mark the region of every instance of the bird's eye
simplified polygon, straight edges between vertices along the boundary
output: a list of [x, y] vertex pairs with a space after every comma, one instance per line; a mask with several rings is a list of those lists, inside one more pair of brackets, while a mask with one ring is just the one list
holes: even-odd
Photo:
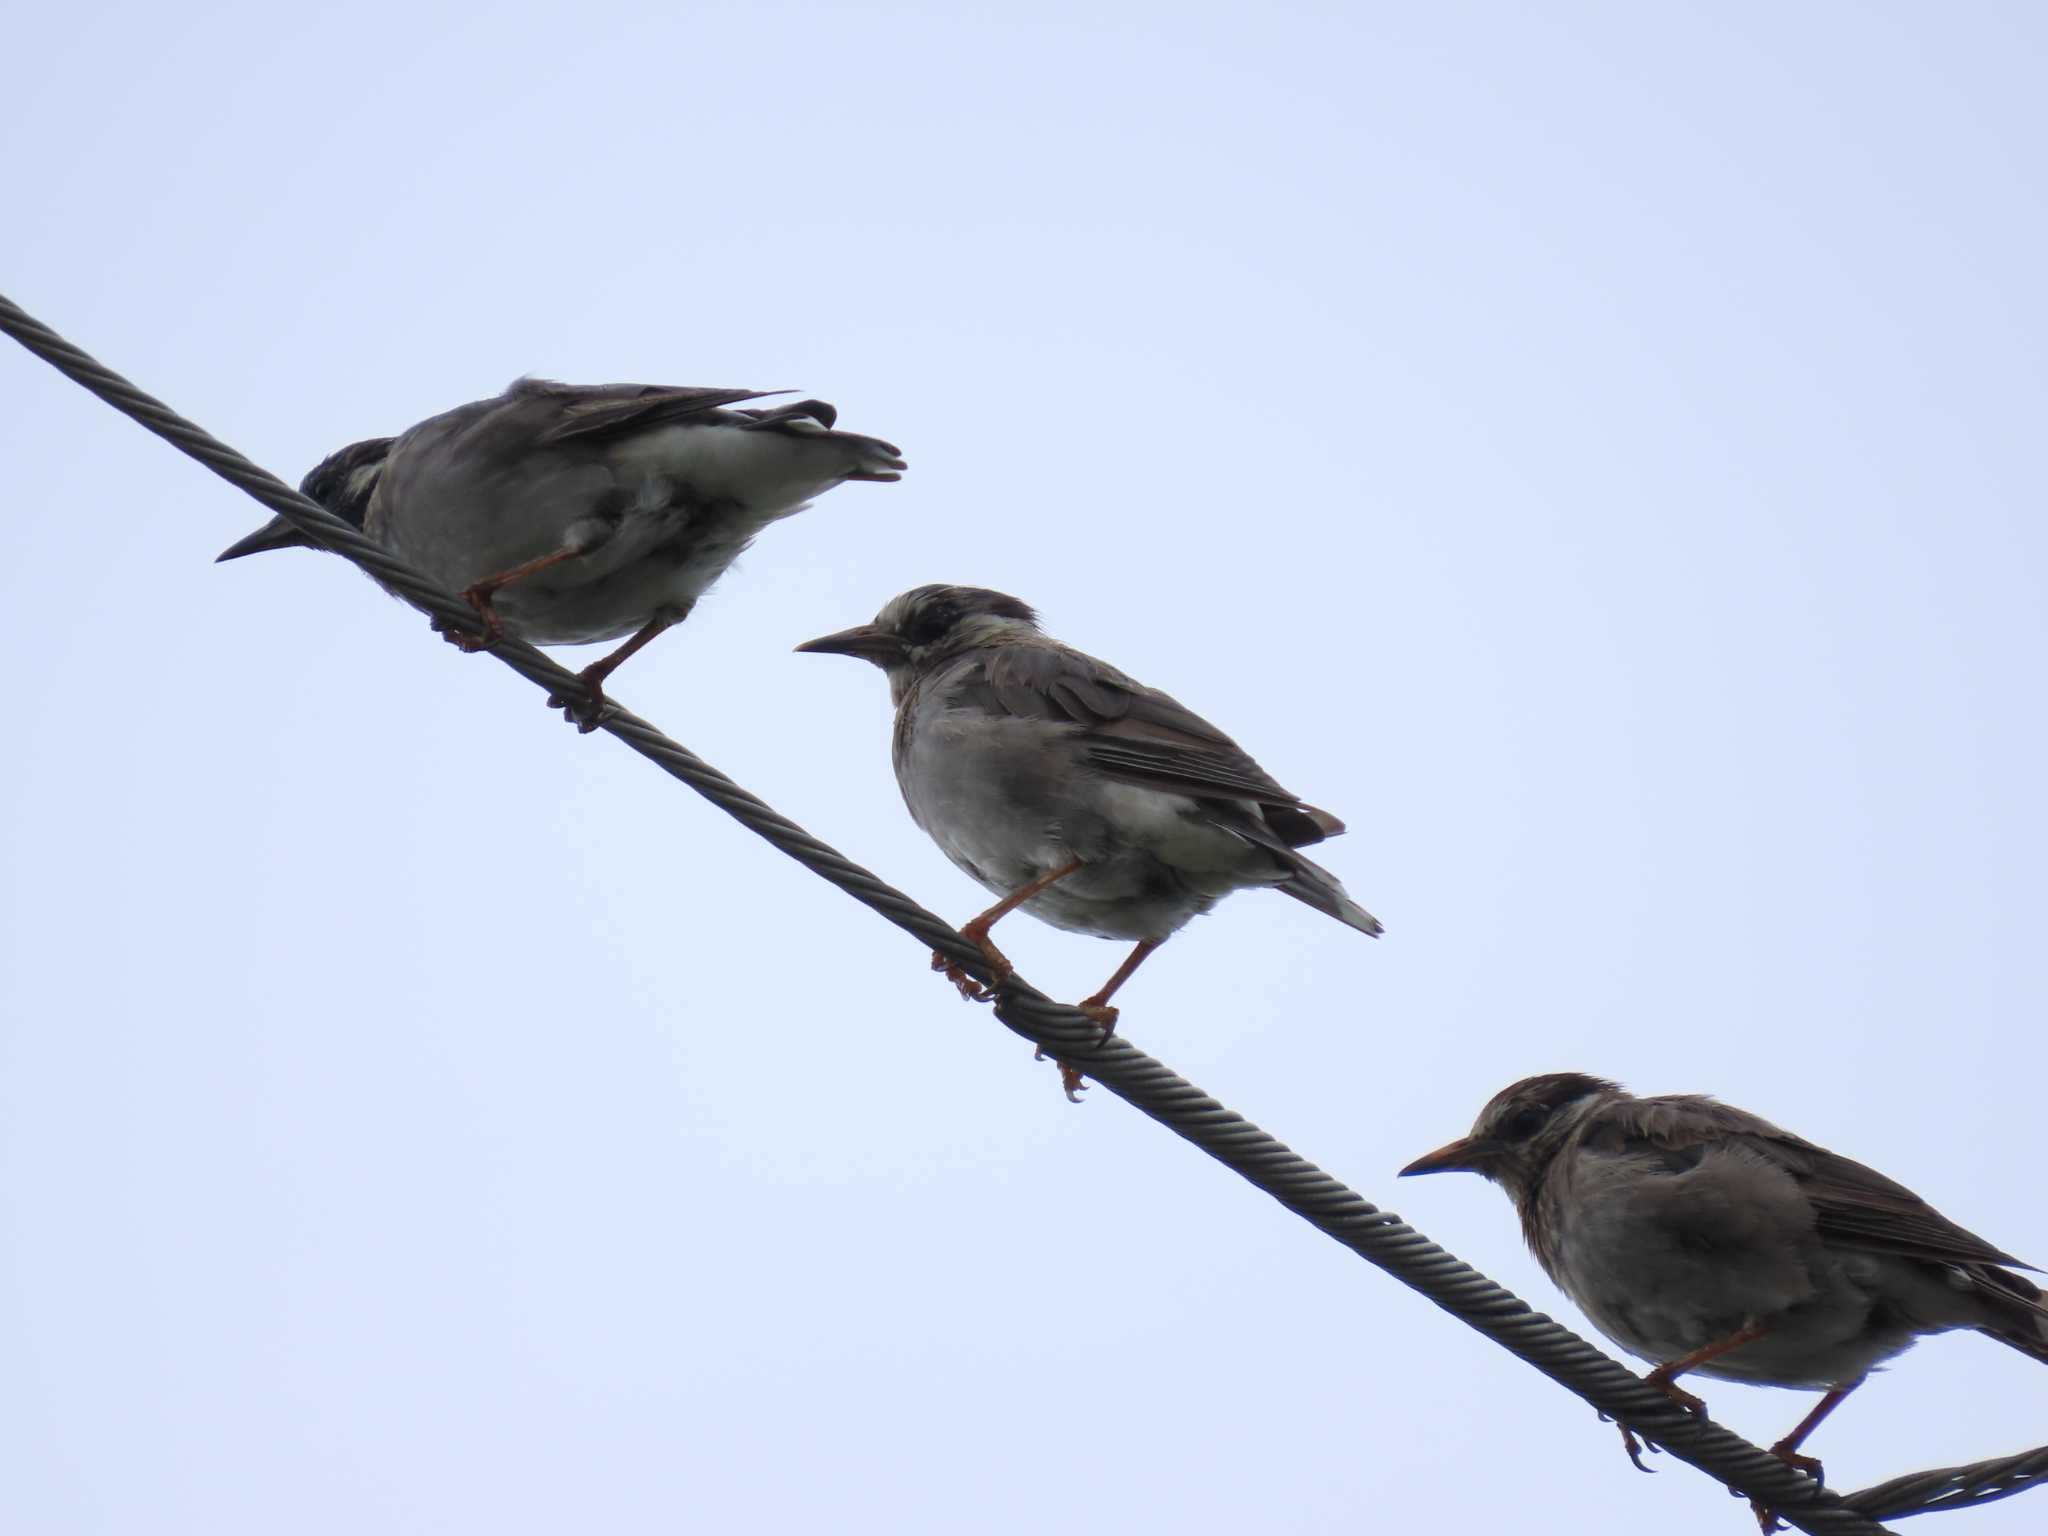
[[901, 629], [901, 636], [905, 643], [914, 646], [929, 645], [942, 638], [958, 617], [953, 609], [943, 604], [930, 604], [912, 613]]
[[1533, 1137], [1544, 1125], [1548, 1117], [1547, 1112], [1540, 1107], [1529, 1106], [1518, 1110], [1503, 1123], [1501, 1130], [1502, 1139], [1512, 1142], [1521, 1142]]

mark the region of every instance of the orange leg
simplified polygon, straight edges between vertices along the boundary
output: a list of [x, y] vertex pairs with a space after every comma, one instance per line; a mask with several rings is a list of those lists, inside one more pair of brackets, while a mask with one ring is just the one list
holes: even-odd
[[480, 638], [454, 629], [441, 629], [445, 636], [460, 649], [470, 652], [486, 649], [500, 640], [504, 634], [503, 623], [491, 602], [494, 594], [506, 586], [561, 563], [589, 552], [593, 545], [580, 544], [564, 547], [472, 584], [460, 594], [475, 610], [485, 632]]
[[1152, 952], [1166, 941], [1162, 938], [1150, 938], [1140, 941], [1099, 991], [1076, 1005], [1077, 1009], [1102, 1026], [1104, 1043], [1109, 1039], [1119, 1016], [1119, 1011], [1108, 1005], [1108, 1001]]
[[[987, 964], [994, 973], [998, 988], [1014, 971], [1014, 967], [988, 937], [990, 929], [1001, 918], [1038, 895], [1058, 881], [1080, 870], [1083, 862], [1077, 858], [1017, 889], [964, 925], [961, 935], [978, 946]], [[934, 950], [931, 969], [943, 972], [969, 1001], [985, 1001], [994, 994], [984, 989], [941, 952]]]
[[[1108, 1004], [1108, 999], [1125, 983], [1147, 956], [1166, 941], [1162, 938], [1141, 940], [1112, 976], [1097, 993], [1075, 1005], [1077, 1009], [1103, 1027], [1103, 1036], [1098, 1045], [1105, 1044], [1111, 1037], [1120, 1012]], [[1070, 1101], [1080, 1102], [1079, 1095], [1084, 1085], [1081, 1070], [1069, 1061], [1061, 1060], [1057, 1063], [1061, 1076], [1063, 1089]]]
[[[1814, 1479], [1817, 1484], [1824, 1483], [1824, 1469], [1821, 1460], [1798, 1453], [1798, 1447], [1839, 1404], [1867, 1378], [1860, 1376], [1832, 1388], [1790, 1433], [1770, 1448], [1770, 1454]], [[1752, 1509], [1765, 1536], [1780, 1528], [1775, 1512], [1753, 1502]]]
[[687, 610], [681, 613], [667, 612], [657, 615], [614, 650], [577, 674], [586, 691], [586, 698], [580, 702], [558, 695], [551, 695], [548, 700], [550, 708], [563, 708], [566, 716], [578, 725], [580, 733], [590, 733], [602, 722], [606, 705], [603, 684], [619, 666], [661, 634], [687, 616]]
[[1675, 1385], [1675, 1378], [1766, 1335], [1769, 1329], [1752, 1321], [1732, 1334], [1703, 1346], [1675, 1360], [1661, 1364], [1648, 1373], [1644, 1380], [1664, 1393], [1674, 1404], [1702, 1418], [1707, 1417], [1704, 1403], [1697, 1397]]
[[[1712, 1342], [1677, 1359], [1659, 1365], [1646, 1374], [1644, 1382], [1659, 1389], [1677, 1406], [1702, 1418], [1708, 1415], [1701, 1399], [1675, 1385], [1675, 1378], [1741, 1346], [1762, 1337], [1768, 1330], [1753, 1321], [1729, 1336]], [[1639, 1471], [1651, 1472], [1640, 1457], [1644, 1446], [1628, 1424], [1618, 1422], [1626, 1453]]]

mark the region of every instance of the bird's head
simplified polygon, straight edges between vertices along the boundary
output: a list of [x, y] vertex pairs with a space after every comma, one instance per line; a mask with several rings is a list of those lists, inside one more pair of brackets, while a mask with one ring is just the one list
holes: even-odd
[[[299, 487], [301, 493], [359, 529], [364, 525], [369, 504], [395, 439], [380, 438], [354, 443], [328, 456], [304, 477]], [[312, 547], [312, 543], [287, 520], [278, 516], [217, 555], [216, 562], [240, 558], [251, 554], [289, 547]]]
[[384, 469], [395, 439], [386, 437], [356, 442], [328, 456], [303, 478], [299, 488], [302, 493], [359, 528], [363, 527], [369, 503]]
[[889, 675], [893, 695], [899, 699], [919, 674], [947, 658], [978, 646], [1003, 643], [1038, 633], [1035, 611], [1017, 598], [985, 588], [935, 584], [915, 588], [890, 600], [872, 622], [811, 640], [796, 647], [798, 652], [851, 655], [872, 662]]
[[1545, 1166], [1586, 1115], [1603, 1105], [1627, 1095], [1613, 1082], [1579, 1073], [1550, 1073], [1523, 1079], [1495, 1095], [1480, 1113], [1470, 1134], [1414, 1161], [1400, 1171], [1402, 1176], [1453, 1171], [1473, 1171], [1500, 1185], [1520, 1204], [1532, 1195]]

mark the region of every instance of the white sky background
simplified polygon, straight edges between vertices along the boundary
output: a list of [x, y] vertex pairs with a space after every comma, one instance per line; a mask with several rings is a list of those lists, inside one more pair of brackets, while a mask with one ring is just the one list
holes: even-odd
[[[1277, 897], [1240, 895], [1152, 960], [1124, 996], [1126, 1034], [1560, 1318], [1578, 1319], [1525, 1256], [1508, 1204], [1478, 1180], [1392, 1181], [1515, 1076], [1563, 1066], [1728, 1098], [1884, 1169], [2022, 1256], [2048, 1256], [2040, 1179], [2043, 803], [2044, 40], [2037, 7], [1826, 5], [1029, 8], [705, 8], [39, 8], [14, 22], [4, 292], [290, 480], [332, 448], [541, 375], [803, 389], [908, 453], [902, 485], [847, 487], [768, 536], [687, 625], [620, 674], [620, 698], [849, 853], [956, 919], [986, 902], [908, 823], [890, 775], [881, 677], [788, 648], [929, 579], [999, 585], [1039, 605], [1052, 632], [1176, 693], [1353, 829], [1326, 857], [1389, 930], [1377, 944]], [[303, 552], [209, 565], [262, 512], [24, 354], [1, 346], [0, 601], [15, 638], [0, 769], [0, 1477], [11, 1530], [59, 1533], [726, 1531], [1744, 1531], [1744, 1509], [1681, 1465], [1638, 1477], [1592, 1412], [1099, 1091], [1073, 1109], [1029, 1050], [930, 976], [919, 949], [603, 737], [579, 738], [490, 660], [462, 657], [342, 563]], [[1843, 1487], [2048, 1441], [2048, 1371], [1965, 1334], [1925, 1344], [1843, 1410], [1813, 1445]], [[1003, 942], [1039, 985], [1082, 996], [1122, 951], [1019, 920]], [[1767, 1442], [1812, 1398], [1710, 1383], [1716, 1416]], [[2042, 1494], [1962, 1517], [1971, 1536], [2041, 1529]]]

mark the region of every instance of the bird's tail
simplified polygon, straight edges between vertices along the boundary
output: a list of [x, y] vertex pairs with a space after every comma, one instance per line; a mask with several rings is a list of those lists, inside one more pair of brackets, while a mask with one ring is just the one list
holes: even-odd
[[1294, 852], [1287, 858], [1293, 872], [1275, 888], [1285, 894], [1369, 936], [1378, 937], [1383, 931], [1383, 925], [1370, 913], [1353, 901], [1333, 873]]
[[835, 430], [837, 409], [825, 401], [808, 400], [773, 409], [750, 409], [735, 413], [752, 418], [745, 430], [770, 432], [827, 442], [851, 463], [841, 477], [848, 480], [897, 481], [907, 466], [897, 446], [877, 438]]
[[2038, 1361], [2048, 1364], [2048, 1308], [2039, 1287], [2019, 1275], [1986, 1265], [1973, 1265], [1966, 1271], [1992, 1320], [1979, 1326], [1979, 1331]]

